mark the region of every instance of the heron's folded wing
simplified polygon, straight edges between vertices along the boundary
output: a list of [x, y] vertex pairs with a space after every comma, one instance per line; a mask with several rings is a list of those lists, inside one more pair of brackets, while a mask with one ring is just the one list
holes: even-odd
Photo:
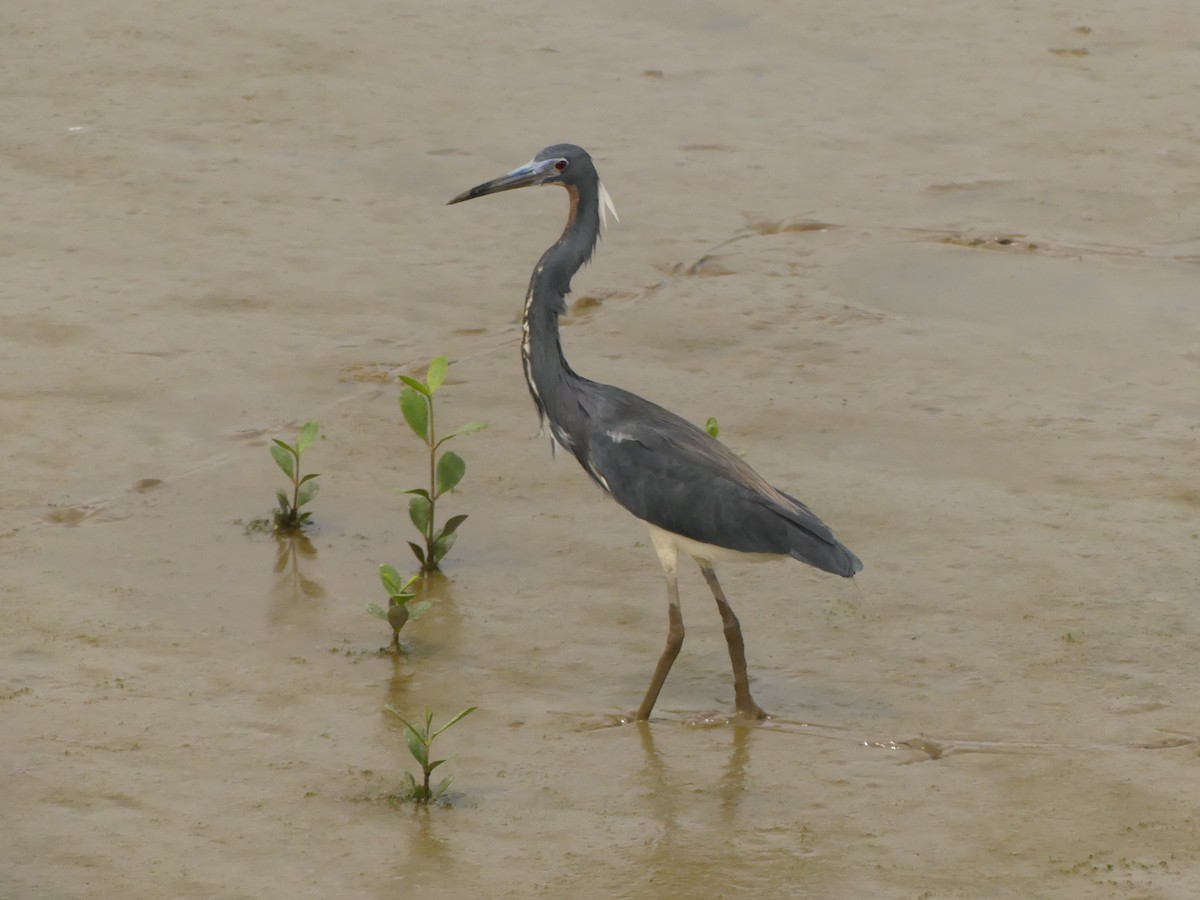
[[791, 554], [797, 541], [796, 528], [818, 544], [837, 545], [831, 531], [806, 507], [774, 489], [737, 456], [706, 434], [696, 435], [672, 429], [668, 435], [661, 429], [642, 425], [610, 430], [589, 442], [589, 465], [616, 500], [634, 515], [661, 528], [698, 541], [745, 552]]

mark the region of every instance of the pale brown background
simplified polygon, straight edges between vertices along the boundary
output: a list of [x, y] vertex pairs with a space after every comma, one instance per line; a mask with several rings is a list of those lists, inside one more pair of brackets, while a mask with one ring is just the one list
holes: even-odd
[[[0, 218], [3, 484], [0, 499], [0, 896], [18, 898], [752, 897], [1193, 898], [1199, 894], [1200, 362], [1200, 13], [1194, 3], [799, 2], [203, 3], [100, 0], [0, 7]], [[665, 636], [665, 592], [643, 528], [595, 491], [571, 459], [550, 460], [520, 376], [515, 325], [529, 269], [563, 222], [562, 194], [528, 191], [446, 208], [447, 198], [565, 139], [590, 149], [623, 217], [575, 288], [584, 303], [564, 331], [574, 367], [648, 395], [698, 422], [717, 415], [726, 440], [772, 480], [808, 501], [867, 562], [858, 587], [793, 564], [723, 570], [747, 637], [757, 699], [778, 718], [762, 728], [703, 727], [733, 708], [718, 615], [694, 571], [682, 580], [689, 637], [650, 728], [602, 727], [639, 700]], [[470, 470], [445, 512], [470, 512], [430, 617], [409, 628], [402, 662], [373, 654], [388, 632], [362, 605], [381, 600], [377, 564], [409, 566], [403, 488], [419, 484], [421, 460], [399, 420], [393, 374], [418, 371], [438, 351], [455, 360], [440, 411], [446, 424], [486, 418], [491, 428], [458, 444]], [[264, 448], [309, 417], [324, 426], [310, 466], [323, 473], [311, 553], [276, 571], [277, 543], [242, 533], [282, 482]], [[481, 708], [442, 738], [454, 806], [422, 811], [383, 800], [411, 764], [387, 702], [412, 713]]]

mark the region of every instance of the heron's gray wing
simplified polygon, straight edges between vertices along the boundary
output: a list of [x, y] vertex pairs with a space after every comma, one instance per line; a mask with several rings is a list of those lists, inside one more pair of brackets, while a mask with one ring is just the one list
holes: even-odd
[[641, 400], [634, 416], [607, 416], [607, 427], [596, 427], [590, 436], [585, 464], [623, 507], [638, 517], [668, 531], [702, 542], [744, 552], [790, 555], [820, 569], [848, 576], [861, 569], [861, 563], [806, 506], [774, 488], [724, 445], [696, 426], [660, 407]]

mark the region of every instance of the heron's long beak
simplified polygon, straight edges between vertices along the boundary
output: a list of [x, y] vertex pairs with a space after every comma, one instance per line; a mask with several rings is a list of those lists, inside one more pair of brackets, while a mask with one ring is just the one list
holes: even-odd
[[449, 201], [449, 205], [490, 194], [543, 183], [549, 177], [558, 173], [554, 165], [561, 160], [555, 159], [547, 159], [528, 163], [500, 177], [474, 187], [458, 195]]

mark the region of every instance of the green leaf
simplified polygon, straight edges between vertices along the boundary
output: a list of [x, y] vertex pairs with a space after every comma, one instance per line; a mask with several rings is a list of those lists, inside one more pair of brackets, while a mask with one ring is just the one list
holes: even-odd
[[457, 435], [473, 433], [486, 429], [488, 424], [482, 421], [473, 421], [465, 424], [454, 430], [453, 434]]
[[379, 573], [381, 581], [385, 589], [390, 596], [400, 595], [401, 591], [401, 577], [396, 569], [390, 565], [384, 564], [379, 567]]
[[405, 738], [410, 752], [416, 761], [424, 768], [428, 760], [428, 748], [416, 730], [415, 731], [410, 724], [405, 730]]
[[426, 497], [414, 496], [410, 499], [409, 508], [410, 519], [421, 534], [427, 534], [432, 513], [432, 504]]
[[319, 426], [317, 422], [313, 421], [308, 421], [301, 427], [296, 446], [297, 456], [306, 451], [313, 443], [319, 430]]
[[448, 760], [442, 759], [434, 761], [427, 766], [427, 771], [431, 773], [433, 771]]
[[411, 605], [410, 612], [410, 621], [414, 621], [420, 618], [431, 606], [430, 601], [420, 601]]
[[402, 493], [414, 495], [430, 499], [430, 496], [427, 490], [423, 489], [412, 489], [401, 491]]
[[318, 477], [319, 477], [319, 473], [311, 473], [307, 475], [300, 479], [299, 484], [302, 485], [307, 482]]
[[398, 719], [409, 729], [413, 729], [413, 726], [390, 704], [386, 704], [384, 709], [393, 715]]
[[407, 388], [400, 393], [399, 402], [402, 414], [405, 420], [414, 433], [424, 441], [428, 441], [429, 402], [427, 396], [410, 388]]
[[436, 800], [441, 796], [453, 781], [453, 776], [448, 776], [442, 780], [436, 788], [431, 791], [432, 795], [430, 799]]
[[276, 440], [275, 444], [269, 448], [272, 456], [281, 470], [290, 478], [294, 478], [294, 451], [288, 445]]
[[440, 495], [450, 491], [459, 483], [465, 473], [465, 462], [456, 454], [451, 451], [446, 451], [438, 461], [436, 472], [436, 494]]
[[459, 435], [468, 434], [482, 430], [487, 427], [487, 423], [479, 421], [474, 421], [459, 427], [438, 441], [434, 449], [447, 441]]
[[719, 436], [719, 425], [715, 417], [709, 417], [706, 422], [705, 429], [709, 435], [715, 438]]
[[289, 498], [284, 490], [281, 489], [277, 491], [276, 497], [281, 510], [284, 514], [288, 514], [291, 510]]
[[440, 536], [433, 541], [433, 559], [435, 564], [441, 561], [448, 553], [456, 541], [457, 534], [453, 533]]
[[437, 390], [444, 382], [448, 366], [447, 358], [444, 356], [439, 356], [430, 362], [426, 376], [426, 383], [431, 394]]
[[400, 631], [409, 619], [409, 612], [406, 605], [401, 603], [390, 605], [387, 615], [387, 620], [389, 624], [396, 632]]
[[423, 548], [417, 544], [409, 540], [408, 544], [422, 567], [425, 567], [425, 553]]
[[[408, 740], [408, 733], [419, 734], [413, 724], [401, 715], [390, 702], [383, 707], [387, 710], [404, 724], [404, 739]], [[423, 767], [425, 763], [421, 763]]]
[[439, 537], [446, 537], [453, 534], [458, 528], [469, 516], [462, 514], [451, 517], [447, 520], [440, 533]]
[[430, 736], [430, 742], [443, 732], [477, 709], [477, 706], [471, 706], [460, 712], [449, 721]]
[[399, 378], [402, 382], [415, 391], [427, 397], [431, 396], [431, 391], [427, 385], [416, 379], [400, 374]]
[[384, 621], [387, 621], [387, 614], [377, 603], [368, 603], [366, 606], [367, 611], [372, 615]]
[[417, 795], [418, 789], [414, 776], [409, 772], [405, 772], [402, 782], [403, 794], [407, 799], [415, 799]]
[[297, 508], [303, 506], [312, 500], [318, 492], [319, 488], [319, 484], [315, 481], [302, 482], [297, 493]]

